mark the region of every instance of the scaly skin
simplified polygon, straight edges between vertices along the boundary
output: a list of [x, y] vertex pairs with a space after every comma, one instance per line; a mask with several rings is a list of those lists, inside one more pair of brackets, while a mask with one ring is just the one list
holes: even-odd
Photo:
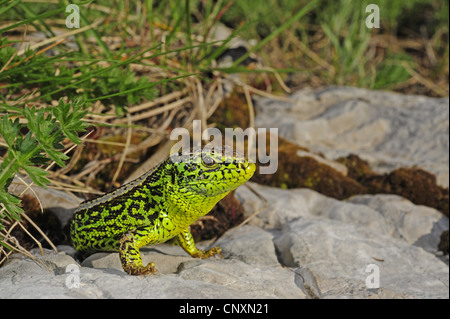
[[178, 243], [187, 253], [196, 258], [206, 258], [217, 255], [223, 256], [219, 247], [214, 247], [206, 251], [197, 249], [189, 229], [190, 224], [210, 212], [214, 205], [230, 192], [251, 178], [255, 170], [255, 165], [246, 161], [241, 157], [224, 150], [219, 152], [193, 150], [188, 154], [170, 157], [153, 169], [134, 181], [124, 185], [116, 190], [91, 201], [83, 202], [75, 212], [70, 224], [70, 232], [74, 248], [84, 256], [99, 251], [118, 251], [124, 271], [132, 275], [140, 275], [153, 274], [156, 270], [154, 262], [143, 266], [139, 249], [144, 246], [162, 243], [175, 237]]

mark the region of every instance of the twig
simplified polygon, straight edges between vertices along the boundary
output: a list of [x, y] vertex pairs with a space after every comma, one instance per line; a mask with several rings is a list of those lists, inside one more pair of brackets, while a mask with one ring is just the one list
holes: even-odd
[[418, 73], [412, 69], [412, 68], [406, 61], [402, 61], [402, 65], [406, 70], [412, 76], [419, 82], [434, 92], [441, 96], [447, 96], [449, 91], [445, 89], [438, 86], [433, 82], [430, 80], [423, 77]]
[[[34, 240], [34, 241], [38, 246], [40, 250], [42, 257], [44, 254], [44, 250], [43, 252], [42, 244], [31, 234], [21, 222], [18, 223], [18, 224], [22, 229], [30, 238]], [[38, 226], [33, 223], [31, 224], [42, 234], [43, 236], [43, 234]], [[21, 215], [29, 222], [31, 221], [26, 214]], [[56, 248], [55, 246], [55, 251], [57, 252]]]
[[135, 106], [129, 108], [128, 110], [130, 114], [134, 113], [150, 108], [159, 104], [163, 104], [175, 99], [179, 98], [187, 93], [187, 89], [184, 89], [180, 91], [176, 91], [165, 95], [161, 97], [145, 103]]
[[214, 113], [220, 104], [223, 100], [224, 94], [223, 88], [221, 84], [221, 80], [220, 79], [216, 80], [219, 82], [217, 86], [218, 88], [218, 96], [216, 100], [212, 105], [208, 111], [207, 116], [207, 118], [211, 117]]
[[[255, 115], [254, 108], [250, 94], [247, 86], [244, 86], [243, 88], [247, 103], [249, 112], [249, 126], [250, 128], [254, 128], [255, 123], [254, 122]], [[254, 138], [254, 130], [250, 130], [250, 133], [248, 137], [248, 149], [250, 150], [257, 145], [253, 145]]]
[[126, 141], [122, 154], [119, 161], [118, 166], [112, 179], [111, 183], [114, 184], [118, 177], [121, 170], [127, 154], [128, 149], [130, 145], [132, 133], [132, 129], [130, 116], [128, 112], [127, 114], [128, 126]]
[[[53, 270], [41, 260], [33, 255], [19, 244], [18, 240], [14, 237], [7, 237], [9, 238], [4, 237], [5, 241], [9, 241], [13, 243], [12, 245], [9, 245], [12, 249], [13, 250], [22, 254], [40, 264], [46, 269], [49, 271]], [[0, 264], [10, 255], [8, 254], [5, 258], [0, 261]]]
[[285, 102], [293, 102], [293, 100], [289, 98], [283, 96], [279, 96], [272, 94], [266, 92], [255, 88], [247, 84], [236, 78], [231, 77], [227, 75], [225, 75], [225, 76], [236, 84], [242, 87], [247, 87], [247, 89], [251, 92], [259, 95], [265, 97], [278, 100]]
[[[151, 117], [152, 117], [165, 112], [179, 107], [186, 103], [191, 102], [191, 97], [187, 97], [182, 99], [181, 99], [157, 109], [142, 113], [137, 115], [131, 116], [131, 121], [133, 122]], [[122, 118], [117, 120], [113, 121], [114, 124], [120, 124], [124, 122]]]
[[203, 87], [199, 79], [196, 76], [195, 80], [197, 87], [198, 101], [199, 113], [201, 120], [202, 127], [205, 128], [207, 127], [207, 115], [205, 107], [205, 103], [203, 93]]
[[[33, 193], [35, 197], [38, 201], [41, 212], [42, 214], [43, 212], [43, 207], [42, 203], [36, 193], [33, 189], [32, 187], [28, 187], [27, 189], [28, 189]], [[22, 179], [21, 176], [17, 175], [17, 177], [23, 184], [27, 186], [28, 185], [25, 181], [25, 180]], [[22, 192], [21, 197], [23, 194]]]
[[[29, 47], [29, 49], [34, 50], [40, 47], [47, 45], [47, 44], [60, 41], [62, 38], [64, 42], [66, 38], [67, 38], [72, 35], [78, 34], [95, 27], [99, 25], [103, 20], [102, 19], [98, 19], [89, 25], [81, 28], [75, 29], [69, 32], [47, 39]], [[24, 54], [26, 50], [22, 50], [17, 53], [19, 56]]]
[[22, 63], [32, 59], [33, 58], [43, 53], [60, 44], [67, 40], [65, 39], [63, 39], [59, 41], [55, 43], [54, 43], [47, 47], [26, 58], [23, 60], [19, 61], [11, 66], [11, 67], [5, 69], [7, 70], [11, 68], [15, 67], [21, 64]]
[[244, 184], [246, 187], [260, 199], [263, 201], [264, 201], [265, 205], [261, 208], [257, 209], [254, 213], [247, 218], [241, 223], [237, 226], [233, 228], [236, 229], [244, 225], [266, 208], [270, 205], [268, 201], [249, 185], [248, 184]]
[[[6, 70], [8, 66], [17, 54], [17, 50], [14, 52], [10, 58], [0, 70], [0, 74], [1, 73], [5, 70]], [[23, 34], [22, 39], [19, 46], [19, 51], [22, 46], [27, 33], [28, 25], [25, 25], [25, 29]], [[13, 43], [12, 43], [10, 44], [15, 44]]]

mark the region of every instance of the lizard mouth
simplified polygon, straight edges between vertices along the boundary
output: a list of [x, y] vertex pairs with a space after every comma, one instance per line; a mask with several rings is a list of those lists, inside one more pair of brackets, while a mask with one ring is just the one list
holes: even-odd
[[247, 167], [245, 169], [245, 176], [249, 178], [248, 179], [252, 177], [256, 169], [256, 165], [253, 163], [249, 163]]

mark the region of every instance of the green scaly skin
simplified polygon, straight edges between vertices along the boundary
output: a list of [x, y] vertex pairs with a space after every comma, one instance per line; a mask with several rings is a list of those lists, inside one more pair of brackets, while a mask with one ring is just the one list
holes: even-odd
[[251, 178], [255, 170], [255, 165], [234, 154], [229, 154], [228, 150], [217, 151], [216, 152], [194, 150], [187, 154], [170, 157], [150, 171], [134, 181], [124, 185], [116, 190], [91, 201], [83, 202], [75, 212], [70, 224], [70, 232], [73, 244], [77, 251], [85, 256], [98, 251], [118, 251], [124, 271], [132, 275], [143, 275], [156, 273], [155, 263], [143, 265], [139, 249], [144, 246], [162, 243], [175, 237], [177, 242], [187, 253], [196, 258], [206, 258], [217, 255], [223, 256], [219, 247], [214, 247], [208, 250], [198, 250], [188, 227], [196, 220], [210, 212], [214, 205], [230, 192]]

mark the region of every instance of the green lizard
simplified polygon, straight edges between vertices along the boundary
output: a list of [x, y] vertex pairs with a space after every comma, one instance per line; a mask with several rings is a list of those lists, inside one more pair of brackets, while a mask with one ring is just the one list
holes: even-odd
[[206, 258], [217, 255], [222, 256], [220, 247], [214, 247], [208, 250], [197, 249], [189, 229], [190, 224], [210, 212], [214, 205], [230, 192], [251, 178], [255, 170], [255, 165], [234, 154], [230, 154], [225, 148], [218, 152], [216, 147], [215, 151], [192, 150], [189, 154], [179, 154], [170, 157], [139, 178], [122, 186], [114, 191], [98, 198], [81, 204], [70, 221], [70, 233], [73, 244], [77, 251], [85, 256], [97, 251], [118, 251], [124, 271], [132, 275], [140, 275], [153, 274], [156, 270], [154, 262], [143, 266], [139, 248], [144, 246], [162, 243], [174, 238], [187, 253], [196, 258]]

